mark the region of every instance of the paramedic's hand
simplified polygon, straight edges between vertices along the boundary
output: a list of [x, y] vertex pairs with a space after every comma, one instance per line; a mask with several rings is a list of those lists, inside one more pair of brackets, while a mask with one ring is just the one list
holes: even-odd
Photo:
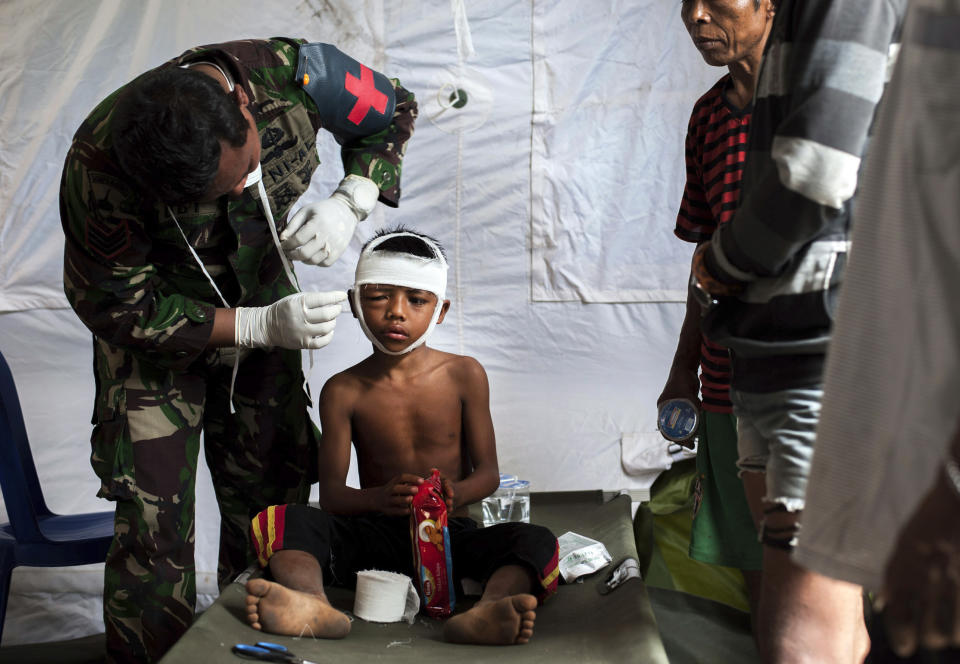
[[316, 349], [324, 347], [331, 341], [337, 317], [342, 311], [342, 303], [346, 298], [346, 293], [341, 291], [309, 292], [292, 294], [270, 305], [261, 307], [236, 307], [235, 312], [235, 345], [244, 348], [261, 348], [278, 347], [290, 349]]
[[358, 222], [364, 220], [373, 209], [379, 196], [379, 188], [371, 180], [355, 175], [347, 175], [330, 198], [303, 207], [295, 213], [280, 236], [281, 247], [288, 258], [313, 265], [330, 266], [341, 256], [352, 238]]
[[423, 478], [414, 474], [403, 473], [393, 478], [386, 484], [379, 488], [380, 494], [377, 501], [379, 505], [378, 510], [384, 514], [389, 515], [409, 516], [412, 499], [417, 493], [419, 485], [423, 483]]
[[889, 560], [885, 575], [885, 587], [878, 597], [877, 608], [881, 610], [891, 646], [900, 657], [908, 657], [919, 647], [932, 650], [960, 646], [960, 520], [956, 516], [960, 499], [944, 474], [940, 472], [935, 484], [900, 532], [897, 544]]

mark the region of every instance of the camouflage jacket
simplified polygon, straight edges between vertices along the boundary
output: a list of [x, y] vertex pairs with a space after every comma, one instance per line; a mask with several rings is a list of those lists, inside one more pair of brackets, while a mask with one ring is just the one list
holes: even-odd
[[[100, 339], [153, 363], [180, 371], [202, 354], [211, 334], [215, 308], [223, 304], [191, 255], [165, 204], [138, 191], [126, 178], [112, 151], [111, 114], [122, 87], [103, 100], [79, 127], [66, 158], [60, 188], [61, 221], [65, 235], [64, 292], [82, 322]], [[282, 226], [290, 207], [306, 189], [319, 162], [316, 149], [317, 131], [323, 126], [315, 104], [294, 79], [299, 40], [274, 39], [240, 41], [194, 48], [160, 67], [178, 66], [193, 61], [214, 61], [247, 91], [262, 145], [263, 182], [276, 223]], [[251, 187], [239, 198], [173, 207], [182, 230], [231, 306], [263, 306], [294, 292], [285, 274], [255, 188]], [[395, 80], [396, 107], [391, 125], [376, 134], [352, 139], [332, 134], [340, 145], [345, 173], [367, 176], [380, 186], [380, 202], [396, 207], [400, 194], [400, 170], [405, 145], [412, 133], [417, 107], [413, 96]]]

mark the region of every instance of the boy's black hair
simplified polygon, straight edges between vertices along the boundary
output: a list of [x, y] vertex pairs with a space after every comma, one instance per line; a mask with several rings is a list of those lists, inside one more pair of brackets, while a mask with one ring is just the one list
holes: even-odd
[[[441, 257], [446, 260], [445, 250], [441, 244], [431, 236], [412, 230], [401, 225], [388, 229], [381, 229], [364, 245], [364, 249], [373, 241], [381, 237], [395, 233], [407, 233], [412, 234], [397, 237], [389, 238], [374, 248], [373, 252], [384, 251], [397, 252], [430, 259], [434, 259]], [[424, 238], [434, 244], [440, 252], [439, 257], [431, 246], [419, 238]]]
[[247, 139], [249, 124], [232, 97], [212, 78], [200, 72], [176, 67], [168, 67], [147, 73], [130, 84], [117, 100], [112, 116], [112, 137], [114, 150], [122, 168], [142, 190], [169, 204], [181, 204], [199, 201], [212, 183], [218, 171], [221, 150], [220, 139], [235, 147], [242, 147]]

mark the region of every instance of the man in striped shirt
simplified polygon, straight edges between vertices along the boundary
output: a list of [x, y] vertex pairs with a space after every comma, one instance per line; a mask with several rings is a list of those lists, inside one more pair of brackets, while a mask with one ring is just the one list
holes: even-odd
[[[728, 72], [697, 101], [691, 114], [685, 145], [687, 179], [674, 233], [681, 239], [698, 244], [709, 240], [715, 230], [731, 218], [737, 204], [753, 95], [763, 50], [774, 16], [772, 0], [685, 0], [680, 11], [691, 40], [709, 65], [728, 67]], [[669, 376], [657, 404], [673, 398], [684, 398], [701, 405], [694, 514], [689, 553], [699, 561], [742, 569], [747, 586], [751, 608], [755, 612], [759, 599], [762, 555], [755, 528], [737, 472], [736, 423], [729, 398], [730, 363], [727, 349], [710, 341], [700, 330], [701, 307], [691, 292]], [[698, 399], [697, 365], [700, 369]]]
[[834, 304], [848, 250], [850, 208], [876, 105], [882, 93], [907, 0], [780, 0], [757, 84], [740, 204], [732, 220], [695, 251], [693, 269], [696, 290], [710, 307], [702, 323], [707, 335], [731, 349], [732, 373], [731, 397], [738, 420], [739, 464], [750, 504], [762, 507], [763, 575], [758, 630], [762, 659], [767, 662], [861, 662], [868, 648], [859, 586], [831, 579], [798, 566], [790, 557], [797, 540], [821, 404], [823, 367], [832, 324]]

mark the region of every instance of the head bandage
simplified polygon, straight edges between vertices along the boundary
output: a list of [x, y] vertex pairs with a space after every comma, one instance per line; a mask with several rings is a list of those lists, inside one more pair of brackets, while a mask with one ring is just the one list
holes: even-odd
[[[356, 269], [352, 300], [359, 322], [364, 333], [377, 349], [388, 355], [400, 355], [410, 352], [424, 343], [435, 327], [443, 307], [445, 295], [448, 266], [438, 246], [428, 238], [408, 232], [396, 232], [376, 238], [361, 252]], [[371, 332], [364, 318], [361, 302], [361, 287], [366, 284], [385, 284], [427, 291], [437, 296], [437, 302], [429, 326], [421, 336], [401, 351], [389, 351]], [[404, 236], [413, 237], [422, 241], [435, 252], [436, 258], [427, 258], [394, 251], [374, 251], [378, 246], [388, 239]]]

